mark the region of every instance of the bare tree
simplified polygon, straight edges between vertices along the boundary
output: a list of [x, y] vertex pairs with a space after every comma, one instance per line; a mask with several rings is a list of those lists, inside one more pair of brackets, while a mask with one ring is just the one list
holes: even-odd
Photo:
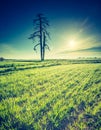
[[37, 18], [33, 20], [34, 27], [34, 31], [35, 30], [33, 34], [29, 35], [31, 36], [28, 38], [33, 40], [33, 42], [35, 42], [36, 38], [38, 43], [34, 46], [33, 50], [34, 49], [36, 52], [37, 46], [40, 46], [40, 53], [41, 61], [43, 61], [45, 57], [45, 49], [49, 49], [48, 43], [47, 45], [46, 43], [48, 38], [50, 38], [49, 34], [47, 30], [48, 26], [49, 28], [49, 23], [46, 17], [42, 14], [39, 14], [35, 17]]

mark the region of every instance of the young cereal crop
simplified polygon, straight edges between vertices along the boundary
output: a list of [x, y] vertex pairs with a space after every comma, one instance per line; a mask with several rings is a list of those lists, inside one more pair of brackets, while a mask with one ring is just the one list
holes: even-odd
[[[85, 64], [70, 64], [66, 63], [64, 64], [56, 62], [52, 63], [47, 61], [42, 63], [38, 62], [20, 63], [16, 62], [7, 64], [3, 67], [0, 68], [1, 75], [0, 76], [0, 129], [3, 130], [100, 130], [101, 128], [101, 70], [101, 64]], [[4, 70], [9, 69], [13, 66], [12, 65], [16, 67], [12, 70], [6, 71]], [[18, 68], [23, 68], [21, 69]], [[3, 66], [3, 62], [2, 65]]]

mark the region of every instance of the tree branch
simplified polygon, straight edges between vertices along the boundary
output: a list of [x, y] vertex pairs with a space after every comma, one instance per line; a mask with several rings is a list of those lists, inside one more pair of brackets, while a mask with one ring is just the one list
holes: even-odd
[[35, 36], [35, 34], [31, 34], [29, 38], [27, 39], [34, 39], [35, 37], [39, 37], [41, 36], [36, 34]]
[[49, 51], [50, 51], [50, 49], [48, 45], [46, 44], [45, 43], [45, 48], [46, 46]]
[[35, 45], [33, 49], [35, 50], [33, 51], [36, 51], [36, 47], [41, 44], [39, 43]]

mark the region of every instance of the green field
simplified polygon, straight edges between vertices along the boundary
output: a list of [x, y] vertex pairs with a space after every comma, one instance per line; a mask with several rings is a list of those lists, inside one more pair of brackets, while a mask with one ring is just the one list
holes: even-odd
[[30, 62], [24, 61], [6, 61], [0, 62], [0, 130], [101, 130], [101, 65], [100, 61], [86, 60], [88, 61], [80, 60], [72, 60], [68, 61], [62, 60], [51, 60], [49, 61], [41, 62], [35, 61], [37, 62], [28, 61]]

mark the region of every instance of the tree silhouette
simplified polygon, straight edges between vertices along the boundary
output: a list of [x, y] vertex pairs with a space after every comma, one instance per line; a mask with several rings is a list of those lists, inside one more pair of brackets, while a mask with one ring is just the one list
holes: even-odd
[[39, 14], [35, 17], [37, 18], [33, 20], [34, 28], [35, 32], [34, 30], [34, 33], [31, 34], [29, 38], [30, 39], [32, 39], [34, 43], [36, 40], [36, 38], [38, 43], [35, 45], [34, 46], [33, 50], [34, 49], [35, 52], [37, 50], [37, 46], [40, 46], [40, 53], [41, 61], [43, 61], [45, 57], [45, 49], [49, 49], [48, 43], [47, 45], [46, 43], [48, 38], [50, 38], [50, 36], [47, 30], [47, 29], [49, 26], [49, 22], [46, 17], [42, 14]]

